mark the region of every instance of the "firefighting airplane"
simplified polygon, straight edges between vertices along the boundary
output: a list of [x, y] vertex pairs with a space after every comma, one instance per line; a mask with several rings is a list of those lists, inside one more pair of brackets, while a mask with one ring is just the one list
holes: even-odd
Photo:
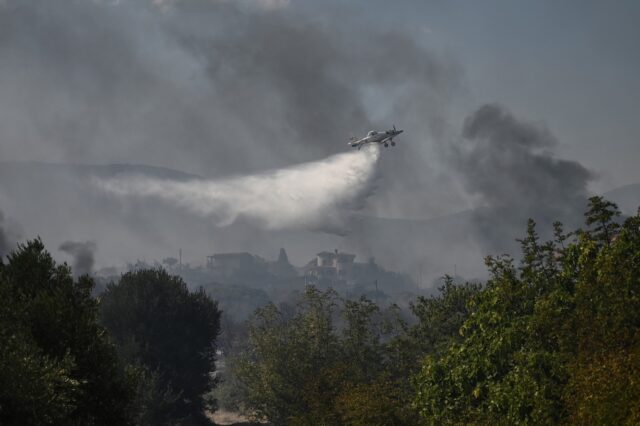
[[348, 143], [352, 148], [357, 147], [359, 151], [365, 144], [372, 143], [378, 143], [383, 145], [387, 148], [391, 143], [391, 146], [395, 146], [395, 141], [392, 139], [403, 132], [403, 130], [397, 130], [394, 124], [393, 129], [380, 132], [373, 130], [369, 131], [366, 137], [359, 139], [352, 137]]

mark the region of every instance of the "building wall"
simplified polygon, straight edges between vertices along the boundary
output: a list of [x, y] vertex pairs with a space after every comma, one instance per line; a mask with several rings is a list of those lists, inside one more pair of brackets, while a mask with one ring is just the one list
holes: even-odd
[[353, 279], [354, 267], [353, 269], [354, 260], [356, 256], [352, 254], [342, 253], [336, 252], [326, 252], [318, 253], [316, 260], [316, 265], [310, 271], [311, 275], [319, 279], [325, 279], [338, 280], [347, 282]]

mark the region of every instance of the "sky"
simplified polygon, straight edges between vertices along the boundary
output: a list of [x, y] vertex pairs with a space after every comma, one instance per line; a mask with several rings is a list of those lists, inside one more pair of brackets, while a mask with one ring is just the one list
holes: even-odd
[[[341, 150], [342, 132], [361, 133], [374, 123], [383, 126], [406, 122], [405, 128], [422, 112], [416, 108], [409, 112], [384, 105], [392, 90], [401, 90], [398, 74], [376, 82], [377, 76], [366, 76], [367, 81], [335, 85], [336, 94], [322, 94], [313, 116], [293, 129], [262, 122], [243, 130], [252, 115], [283, 107], [279, 101], [301, 108], [314, 101], [312, 89], [296, 95], [285, 92], [305, 85], [317, 66], [320, 73], [336, 71], [320, 62], [358, 62], [343, 65], [352, 73], [379, 68], [381, 73], [393, 68], [423, 72], [426, 65], [413, 63], [425, 52], [398, 49], [397, 53], [385, 52], [394, 46], [373, 46], [373, 38], [389, 31], [420, 46], [438, 62], [439, 72], [453, 74], [448, 81], [431, 81], [431, 101], [441, 105], [420, 108], [442, 109], [440, 118], [456, 133], [465, 117], [481, 104], [498, 102], [528, 120], [544, 123], [560, 140], [559, 154], [582, 162], [600, 175], [593, 188], [601, 190], [640, 181], [640, 170], [635, 165], [639, 147], [636, 114], [640, 106], [640, 51], [638, 47], [640, 6], [637, 2], [555, 1], [402, 1], [392, 4], [382, 1], [237, 0], [196, 0], [188, 8], [169, 0], [150, 2], [165, 10], [163, 19], [137, 1], [92, 0], [59, 2], [5, 0], [1, 89], [2, 158], [6, 160], [43, 160], [102, 163], [127, 161], [149, 163], [207, 175], [238, 173], [291, 164]], [[254, 87], [255, 91], [281, 93], [266, 106], [260, 98], [249, 112], [242, 99], [219, 98], [225, 113], [223, 118], [207, 96], [221, 96], [207, 79], [206, 38], [219, 41], [210, 54], [225, 55], [243, 43], [252, 44], [254, 57], [235, 52], [231, 60], [256, 62], [250, 65], [260, 68], [260, 49], [280, 62], [266, 70], [245, 69], [235, 84]], [[263, 143], [251, 148], [255, 157], [239, 149], [230, 167], [222, 167], [212, 159], [219, 138], [264, 138], [292, 141], [284, 144]], [[286, 57], [277, 45], [287, 46], [278, 36], [301, 32], [300, 48], [313, 50], [308, 63], [296, 64], [287, 76]], [[377, 84], [366, 103], [380, 103], [359, 111], [344, 99]], [[318, 141], [299, 140], [312, 132], [325, 132], [333, 147], [317, 147]], [[416, 127], [407, 130], [420, 143], [435, 131]], [[156, 137], [176, 146], [148, 155]], [[289, 109], [275, 118], [299, 119]], [[429, 140], [428, 145], [445, 145], [447, 140]], [[300, 78], [288, 87], [280, 79]], [[104, 92], [112, 92], [105, 103], [98, 102]], [[216, 81], [229, 79], [220, 68]], [[173, 119], [163, 128], [154, 120]], [[319, 110], [323, 107], [334, 109], [332, 116]], [[159, 84], [166, 88], [160, 93], [153, 93]], [[227, 38], [217, 32], [236, 32]], [[288, 27], [285, 31], [274, 31], [278, 25]], [[252, 72], [264, 73], [262, 82]], [[131, 108], [120, 107], [126, 98]], [[270, 89], [262, 84], [281, 85]], [[357, 80], [357, 75], [342, 75]], [[185, 139], [185, 127], [191, 128]]]
[[[280, 170], [310, 170], [347, 150], [348, 137], [395, 125], [405, 130], [395, 148], [382, 152], [365, 190], [358, 192], [358, 213], [381, 218], [430, 219], [472, 209], [480, 230], [493, 228], [487, 220], [503, 219], [511, 204], [518, 204], [515, 228], [526, 214], [545, 219], [575, 211], [585, 196], [640, 181], [639, 155], [640, 67], [639, 31], [640, 3], [633, 1], [451, 1], [307, 0], [0, 0], [0, 161], [78, 164], [139, 164], [169, 168], [203, 177], [207, 188], [222, 182], [251, 182], [254, 176], [278, 175]], [[69, 245], [59, 235], [56, 244], [69, 254], [88, 247], [108, 230], [82, 233], [77, 228]], [[21, 211], [9, 193], [0, 191], [4, 223], [20, 222]], [[25, 234], [47, 234], [41, 219], [25, 214], [33, 223], [21, 223]], [[172, 198], [184, 201], [182, 192]]]
[[[637, 47], [640, 31], [637, 20], [640, 15], [640, 3], [632, 1], [607, 2], [593, 1], [489, 1], [479, 2], [450, 1], [418, 2], [399, 2], [396, 23], [404, 22], [417, 27], [423, 26], [425, 43], [450, 52], [464, 67], [467, 97], [461, 100], [459, 113], [464, 114], [469, 105], [496, 102], [506, 105], [514, 112], [533, 121], [544, 122], [560, 140], [560, 153], [564, 156], [581, 162], [599, 174], [599, 180], [593, 184], [595, 190], [607, 190], [613, 187], [640, 181], [640, 169], [636, 167], [639, 150], [637, 113], [640, 109], [640, 51]], [[385, 2], [373, 2], [376, 6], [369, 10], [385, 7]]]
[[[386, 1], [374, 0], [366, 2], [351, 2], [354, 12], [365, 22], [375, 21], [383, 27], [403, 26], [427, 45], [449, 53], [463, 68], [466, 93], [457, 98], [458, 105], [457, 114], [451, 117], [452, 124], [474, 106], [489, 102], [497, 102], [534, 121], [544, 122], [558, 137], [562, 143], [560, 151], [564, 156], [577, 159], [599, 173], [601, 181], [594, 185], [596, 190], [604, 190], [640, 180], [640, 170], [635, 166], [639, 151], [637, 113], [640, 109], [640, 51], [637, 47], [640, 31], [637, 21], [640, 16], [640, 3], [633, 1], [604, 2], [598, 1], [515, 1], [493, 0], [480, 2], [468, 1], [399, 1], [390, 7]], [[317, 5], [313, 11], [321, 13], [324, 6]]]

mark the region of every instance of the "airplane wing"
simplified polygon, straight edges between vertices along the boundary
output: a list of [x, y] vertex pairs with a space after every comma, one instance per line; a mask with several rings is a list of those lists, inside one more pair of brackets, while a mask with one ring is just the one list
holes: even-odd
[[365, 139], [358, 139], [354, 137], [353, 139], [352, 137], [348, 143], [349, 145], [354, 146], [361, 144], [363, 144], [367, 142]]

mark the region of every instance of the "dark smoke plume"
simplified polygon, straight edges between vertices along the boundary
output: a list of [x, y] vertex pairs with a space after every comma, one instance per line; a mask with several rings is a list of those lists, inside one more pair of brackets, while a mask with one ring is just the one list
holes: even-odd
[[0, 210], [0, 259], [4, 258], [5, 255], [9, 252], [10, 248], [9, 238], [6, 234], [4, 227], [4, 214]]
[[16, 245], [17, 241], [19, 241], [21, 233], [20, 225], [5, 216], [5, 214], [0, 209], [0, 259], [4, 259]]
[[500, 105], [490, 104], [481, 107], [465, 120], [461, 142], [454, 148], [453, 162], [460, 174], [464, 185], [468, 192], [477, 198], [477, 208], [475, 212], [475, 220], [482, 237], [493, 243], [494, 248], [499, 248], [514, 235], [522, 235], [526, 218], [532, 218], [545, 226], [556, 220], [569, 221], [576, 217], [580, 217], [588, 194], [587, 185], [595, 175], [578, 162], [557, 158], [553, 152], [559, 142], [544, 126], [520, 120]]
[[84, 242], [66, 241], [60, 245], [58, 249], [72, 256], [73, 256], [73, 268], [74, 274], [78, 276], [92, 273], [94, 262], [94, 253], [96, 249], [96, 244], [91, 241]]

